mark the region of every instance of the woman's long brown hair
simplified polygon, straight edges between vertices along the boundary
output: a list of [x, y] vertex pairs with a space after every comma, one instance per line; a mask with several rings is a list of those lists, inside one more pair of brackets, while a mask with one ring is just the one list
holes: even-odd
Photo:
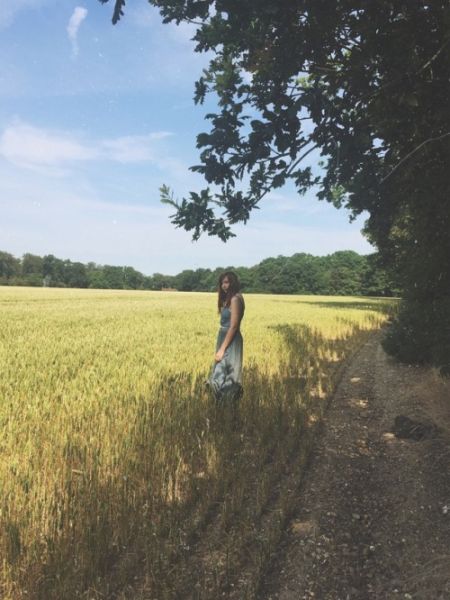
[[[228, 271], [221, 274], [219, 278], [218, 287], [218, 311], [220, 314], [222, 307], [229, 307], [231, 302], [232, 297], [240, 291], [240, 283], [238, 278], [236, 274], [232, 271]], [[228, 278], [230, 283], [227, 293], [222, 290], [222, 283], [225, 278]]]

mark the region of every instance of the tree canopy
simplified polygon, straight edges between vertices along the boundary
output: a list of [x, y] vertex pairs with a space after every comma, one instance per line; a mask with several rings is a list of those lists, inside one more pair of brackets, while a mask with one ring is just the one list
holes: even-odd
[[[312, 185], [318, 186], [318, 197], [350, 210], [353, 217], [367, 210], [369, 216], [364, 230], [387, 262], [396, 263], [403, 279], [405, 303], [389, 347], [401, 357], [405, 343], [409, 349], [402, 358], [450, 364], [450, 286], [450, 166], [450, 112], [447, 105], [450, 94], [450, 6], [447, 0], [381, 0], [371, 3], [360, 0], [338, 0], [332, 4], [323, 0], [150, 0], [160, 11], [164, 22], [188, 22], [196, 24], [196, 52], [213, 52], [211, 63], [195, 84], [195, 101], [202, 104], [208, 92], [217, 95], [218, 111], [205, 115], [211, 128], [196, 137], [201, 161], [192, 169], [204, 175], [208, 187], [178, 202], [167, 187], [162, 187], [162, 199], [175, 207], [172, 223], [193, 232], [194, 239], [205, 233], [229, 239], [234, 223], [246, 222], [267, 192], [291, 180], [301, 194]], [[313, 169], [306, 159], [315, 151], [322, 156], [322, 170]], [[124, 0], [115, 0], [114, 23], [123, 15]]]

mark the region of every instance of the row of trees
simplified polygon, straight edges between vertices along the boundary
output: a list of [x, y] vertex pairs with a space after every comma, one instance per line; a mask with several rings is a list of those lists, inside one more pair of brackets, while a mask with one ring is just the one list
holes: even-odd
[[75, 288], [124, 289], [145, 289], [146, 276], [129, 266], [122, 267], [105, 265], [98, 265], [92, 261], [86, 264], [59, 259], [53, 255], [40, 256], [29, 253], [24, 254], [21, 260], [6, 252], [0, 252], [0, 285], [7, 285], [63, 287]]
[[[251, 292], [286, 294], [360, 295], [391, 296], [399, 293], [390, 276], [379, 264], [377, 255], [362, 256], [352, 251], [342, 251], [323, 257], [317, 257], [301, 252], [290, 257], [267, 258], [254, 267], [227, 267], [238, 272], [244, 290]], [[6, 252], [0, 252], [0, 285], [15, 285], [115, 289], [137, 289], [158, 290], [170, 288], [182, 291], [211, 291], [216, 288], [218, 277], [224, 268], [187, 270], [173, 276], [156, 273], [151, 276], [144, 275], [132, 267], [98, 265], [92, 262], [86, 264], [59, 259], [52, 255], [42, 257], [28, 253], [19, 259]]]

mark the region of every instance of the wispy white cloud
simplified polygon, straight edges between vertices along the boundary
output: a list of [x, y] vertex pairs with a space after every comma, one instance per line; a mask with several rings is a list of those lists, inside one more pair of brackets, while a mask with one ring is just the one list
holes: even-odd
[[101, 141], [98, 146], [100, 153], [104, 158], [124, 163], [129, 163], [147, 161], [157, 162], [157, 156], [155, 153], [152, 142], [166, 138], [172, 135], [168, 132], [157, 132], [146, 135], [138, 136], [126, 136], [108, 140]]
[[0, 156], [9, 162], [19, 167], [42, 171], [49, 175], [59, 176], [68, 172], [60, 169], [66, 169], [77, 163], [96, 160], [114, 161], [122, 163], [153, 162], [158, 165], [161, 160], [155, 150], [155, 143], [171, 135], [168, 131], [155, 132], [145, 135], [120, 137], [113, 139], [87, 140], [70, 133], [38, 128], [18, 120], [16, 120], [4, 130], [0, 138]]
[[67, 30], [68, 36], [72, 46], [72, 56], [75, 57], [79, 54], [78, 39], [78, 34], [80, 26], [87, 16], [88, 11], [85, 7], [76, 6], [70, 18], [69, 22], [67, 26]]
[[14, 123], [6, 128], [0, 138], [0, 156], [15, 165], [24, 168], [44, 171], [48, 174], [61, 175], [60, 167], [70, 162], [91, 160], [98, 157], [98, 149], [82, 143], [64, 134], [46, 131], [16, 120]]
[[[20, 17], [26, 17], [33, 7], [41, 9], [35, 11], [40, 24], [37, 28], [29, 19], [25, 19], [16, 38], [12, 30], [0, 40], [0, 98], [9, 98], [19, 96], [27, 98], [84, 95], [107, 93], [129, 94], [139, 92], [154, 91], [161, 96], [181, 89], [187, 101], [192, 97], [193, 82], [200, 76], [210, 57], [193, 51], [194, 44], [189, 41], [196, 29], [191, 25], [163, 24], [157, 9], [149, 4], [147, 0], [136, 0], [128, 6], [126, 17], [118, 26], [113, 27], [110, 22], [110, 8], [107, 4], [104, 11], [97, 17], [98, 10], [83, 0], [0, 0], [0, 25], [12, 22], [12, 14], [17, 15], [18, 10], [23, 7]], [[82, 13], [76, 9], [88, 10], [88, 15], [81, 21]], [[73, 59], [69, 64], [65, 58], [67, 49]], [[24, 28], [29, 28], [29, 34], [24, 37]], [[20, 25], [18, 16], [15, 25]], [[85, 35], [89, 25], [89, 35]]]

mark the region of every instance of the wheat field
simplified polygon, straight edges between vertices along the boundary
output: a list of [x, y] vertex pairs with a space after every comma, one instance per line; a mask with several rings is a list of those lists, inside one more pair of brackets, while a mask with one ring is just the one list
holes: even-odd
[[9, 599], [69, 600], [73, 598], [124, 598], [132, 580], [140, 587], [129, 598], [180, 598], [187, 589], [197, 589], [195, 598], [211, 597], [236, 575], [244, 553], [257, 570], [264, 562], [282, 526], [282, 518], [262, 537], [261, 526], [277, 488], [280, 515], [289, 508], [282, 487], [282, 472], [293, 456], [306, 458], [315, 427], [339, 376], [340, 366], [367, 336], [385, 322], [394, 303], [378, 299], [253, 295], [246, 295], [246, 312], [242, 327], [244, 342], [244, 395], [237, 409], [215, 406], [204, 385], [213, 357], [218, 319], [215, 294], [192, 293], [2, 287], [0, 291], [0, 522], [1, 598]]

